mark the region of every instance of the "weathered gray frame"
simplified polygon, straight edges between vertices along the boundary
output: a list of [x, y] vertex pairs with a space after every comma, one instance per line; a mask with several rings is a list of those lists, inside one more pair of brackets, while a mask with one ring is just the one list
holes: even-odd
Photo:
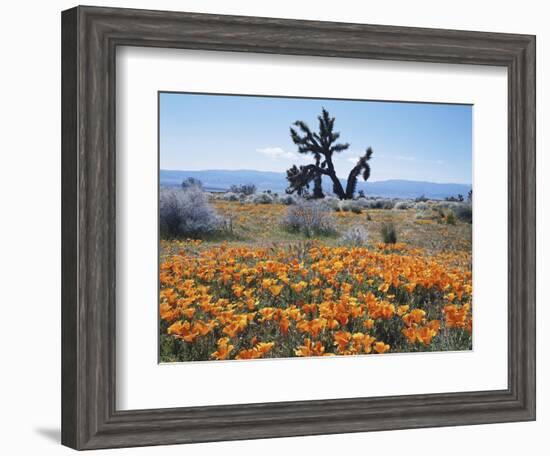
[[[535, 420], [535, 36], [382, 26], [91, 7], [78, 7], [62, 12], [62, 429], [62, 443], [77, 449], [86, 449], [244, 439]], [[503, 66], [508, 69], [509, 142], [508, 165], [509, 284], [508, 385], [507, 390], [367, 398], [124, 411], [115, 410], [115, 51], [120, 45], [306, 55]]]

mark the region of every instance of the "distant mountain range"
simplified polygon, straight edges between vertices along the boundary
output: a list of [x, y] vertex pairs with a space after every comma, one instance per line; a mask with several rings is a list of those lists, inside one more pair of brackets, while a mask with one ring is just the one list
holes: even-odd
[[[174, 170], [160, 170], [160, 186], [178, 186], [187, 178], [192, 177], [200, 180], [207, 191], [226, 191], [233, 185], [254, 184], [259, 191], [269, 190], [283, 194], [287, 186], [286, 175], [282, 173], [250, 170], [204, 170], [196, 171]], [[356, 191], [363, 190], [366, 196], [377, 196], [395, 198], [415, 198], [423, 195], [432, 199], [440, 199], [459, 194], [466, 196], [471, 188], [469, 184], [439, 183], [405, 180], [384, 180], [386, 181], [364, 182], [359, 180]], [[322, 185], [326, 193], [331, 193], [331, 185], [329, 179], [325, 178]], [[345, 187], [346, 181], [341, 179]]]

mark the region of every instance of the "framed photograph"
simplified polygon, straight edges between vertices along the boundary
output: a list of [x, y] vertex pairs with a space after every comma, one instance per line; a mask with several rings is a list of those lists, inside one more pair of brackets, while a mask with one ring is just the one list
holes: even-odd
[[91, 7], [78, 7], [62, 12], [62, 443], [76, 450], [535, 420], [535, 36]]

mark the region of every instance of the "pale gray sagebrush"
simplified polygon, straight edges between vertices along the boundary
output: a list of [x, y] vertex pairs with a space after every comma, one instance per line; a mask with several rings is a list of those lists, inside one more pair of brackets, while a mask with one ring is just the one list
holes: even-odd
[[160, 231], [162, 236], [169, 237], [180, 237], [185, 236], [192, 237], [196, 237], [213, 232], [221, 226], [222, 220], [218, 215], [213, 207], [209, 203], [206, 195], [199, 187], [193, 186], [186, 189], [162, 189], [160, 193], [159, 212]]
[[342, 235], [341, 240], [343, 244], [352, 246], [357, 247], [366, 246], [368, 242], [368, 231], [364, 226], [360, 225], [355, 225], [350, 228]]
[[289, 231], [303, 233], [307, 238], [316, 235], [330, 235], [336, 232], [330, 210], [326, 205], [319, 201], [311, 200], [310, 201], [302, 200], [291, 206], [290, 206], [283, 221], [283, 226]]

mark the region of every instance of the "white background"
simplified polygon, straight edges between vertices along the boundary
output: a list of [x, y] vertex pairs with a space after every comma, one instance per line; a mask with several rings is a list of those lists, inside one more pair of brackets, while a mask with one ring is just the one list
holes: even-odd
[[[73, 6], [71, 2], [55, 1], [11, 3], [3, 8], [4, 23], [0, 30], [2, 47], [1, 150], [0, 182], [2, 199], [2, 235], [0, 239], [1, 283], [0, 300], [2, 312], [0, 333], [4, 372], [0, 380], [1, 450], [7, 454], [69, 454], [70, 450], [59, 446], [60, 396], [60, 51], [60, 10]], [[197, 1], [102, 1], [100, 5], [311, 19], [537, 34], [538, 200], [538, 363], [538, 422], [451, 428], [382, 432], [376, 433], [207, 444], [188, 446], [115, 450], [98, 454], [207, 454], [222, 452], [227, 455], [268, 454], [334, 454], [340, 452], [425, 454], [427, 447], [453, 456], [490, 451], [499, 455], [546, 454], [549, 446], [546, 432], [550, 425], [550, 403], [547, 388], [550, 360], [548, 353], [550, 339], [544, 329], [548, 322], [548, 312], [543, 305], [547, 299], [544, 282], [550, 271], [546, 263], [550, 258], [549, 247], [541, 235], [549, 229], [548, 186], [541, 180], [550, 173], [550, 161], [542, 152], [548, 149], [550, 133], [544, 127], [550, 103], [550, 94], [542, 82], [550, 79], [548, 41], [550, 37], [545, 2], [525, 0], [521, 2], [463, 0], [459, 2], [415, 1], [358, 2], [353, 0], [327, 1]]]
[[[503, 197], [507, 190], [507, 77], [505, 68], [354, 60], [295, 56], [247, 55], [235, 53], [123, 48], [117, 56], [117, 404], [120, 409], [135, 409], [356, 397], [507, 389], [507, 200]], [[157, 92], [160, 88], [165, 91], [226, 92], [256, 94], [317, 96], [347, 98], [465, 103], [473, 103], [473, 184], [476, 197], [474, 201], [473, 267], [474, 351], [430, 354], [396, 354], [383, 356], [315, 358], [306, 360], [288, 359], [217, 363], [191, 363], [157, 364], [157, 239], [157, 171]], [[175, 396], [167, 384], [185, 385], [185, 393]], [[492, 185], [483, 185], [488, 176]], [[218, 388], [221, 378], [225, 387]], [[281, 384], [273, 379], [286, 379]]]

